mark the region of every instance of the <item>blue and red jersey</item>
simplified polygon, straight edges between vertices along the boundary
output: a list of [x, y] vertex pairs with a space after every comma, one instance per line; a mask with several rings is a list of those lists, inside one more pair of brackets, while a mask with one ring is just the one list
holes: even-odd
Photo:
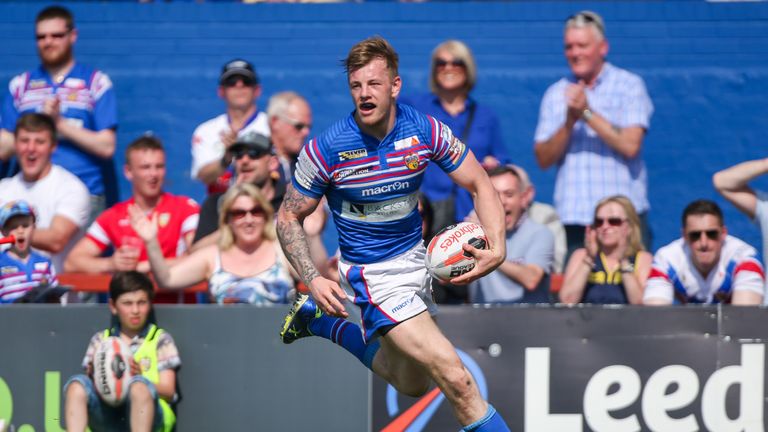
[[454, 171], [463, 161], [470, 150], [444, 124], [406, 105], [398, 104], [395, 127], [382, 141], [362, 133], [354, 119], [354, 112], [305, 145], [300, 153], [293, 178], [293, 185], [300, 193], [316, 199], [326, 196], [338, 231], [341, 256], [351, 263], [368, 264], [392, 258], [409, 250], [422, 240], [421, 217], [418, 211], [418, 193], [426, 167], [431, 160], [447, 173]]
[[12, 303], [22, 297], [29, 291], [41, 285], [45, 284], [53, 287], [58, 285], [58, 282], [55, 269], [50, 259], [41, 255], [36, 252], [31, 252], [27, 261], [23, 262], [14, 258], [6, 252], [0, 253], [0, 304], [7, 303]]
[[[42, 66], [16, 76], [11, 80], [2, 105], [2, 128], [13, 132], [18, 118], [23, 114], [41, 111], [46, 100], [56, 97], [60, 102], [60, 113], [66, 120], [88, 130], [99, 131], [106, 129], [117, 129], [117, 104], [112, 83], [106, 74], [91, 67], [76, 63], [68, 74], [60, 83], [56, 83]], [[102, 173], [102, 159], [81, 149], [78, 145], [68, 140], [61, 139], [53, 156], [53, 163], [62, 166], [82, 180], [92, 195], [102, 195], [105, 191]]]

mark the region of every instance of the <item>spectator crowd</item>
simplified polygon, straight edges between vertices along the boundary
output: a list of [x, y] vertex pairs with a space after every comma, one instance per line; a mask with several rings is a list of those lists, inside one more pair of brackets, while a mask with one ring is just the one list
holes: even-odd
[[[40, 67], [15, 75], [7, 85], [0, 113], [0, 158], [11, 173], [0, 182], [0, 228], [9, 243], [0, 257], [4, 262], [0, 283], [0, 303], [30, 301], [44, 293], [62, 294], [57, 280], [61, 272], [104, 273], [135, 271], [152, 275], [157, 285], [170, 291], [207, 281], [206, 302], [264, 304], [289, 303], [302, 285], [275, 238], [274, 217], [282, 202], [302, 148], [312, 129], [312, 110], [305, 98], [293, 91], [278, 92], [261, 106], [262, 87], [256, 68], [246, 59], [233, 59], [222, 66], [217, 91], [225, 111], [197, 125], [191, 137], [191, 177], [205, 185], [208, 195], [200, 206], [191, 198], [172, 194], [165, 189], [166, 170], [179, 168], [168, 162], [161, 138], [148, 134], [137, 137], [127, 146], [122, 174], [132, 186], [129, 200], [109, 204], [106, 192], [115, 173], [110, 171], [116, 147], [117, 101], [110, 76], [76, 60], [74, 50], [79, 34], [72, 14], [61, 6], [43, 8], [34, 24]], [[646, 165], [641, 152], [655, 107], [641, 77], [607, 61], [609, 48], [603, 17], [589, 10], [568, 17], [563, 27], [564, 55], [571, 72], [550, 86], [542, 97], [532, 150], [541, 169], [555, 168], [554, 207], [535, 201], [536, 191], [525, 169], [515, 164], [502, 139], [502, 124], [494, 111], [471, 95], [479, 72], [470, 47], [460, 40], [446, 40], [435, 47], [430, 58], [429, 93], [398, 98], [449, 127], [455, 136], [467, 145], [486, 170], [501, 199], [505, 218], [507, 261], [486, 277], [467, 286], [433, 282], [433, 292], [439, 303], [569, 303], [670, 304], [705, 303], [762, 304], [765, 291], [764, 263], [755, 247], [729, 234], [720, 207], [708, 200], [690, 202], [681, 213], [681, 237], [652, 254]], [[418, 209], [424, 217], [423, 235], [426, 242], [447, 225], [476, 218], [470, 195], [456, 186], [436, 165], [426, 169]], [[768, 172], [768, 160], [754, 160], [722, 170], [713, 177], [714, 187], [732, 204], [762, 227], [764, 251], [768, 245], [768, 195], [751, 189], [748, 182]], [[319, 206], [304, 222], [313, 263], [324, 276], [335, 278], [337, 255], [325, 249], [322, 239], [328, 216], [327, 206]], [[154, 301], [176, 301], [179, 296], [160, 293]], [[66, 296], [71, 300], [91, 301], [87, 296]], [[188, 295], [184, 301], [201, 301]]]

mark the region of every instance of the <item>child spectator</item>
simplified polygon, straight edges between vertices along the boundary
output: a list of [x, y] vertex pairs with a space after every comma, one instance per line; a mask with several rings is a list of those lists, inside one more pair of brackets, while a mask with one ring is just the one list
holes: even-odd
[[49, 258], [31, 250], [31, 241], [35, 228], [35, 213], [26, 201], [11, 201], [0, 207], [0, 226], [4, 237], [13, 236], [11, 247], [0, 254], [0, 299], [0, 304], [14, 302], [22, 298], [31, 291], [37, 288], [54, 287], [58, 285], [55, 269]]

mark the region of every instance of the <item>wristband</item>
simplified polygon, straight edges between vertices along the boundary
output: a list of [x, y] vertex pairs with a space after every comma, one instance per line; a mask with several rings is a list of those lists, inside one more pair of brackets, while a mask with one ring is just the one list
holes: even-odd
[[583, 109], [581, 117], [583, 118], [585, 122], [588, 122], [593, 118], [594, 114], [589, 108]]
[[619, 271], [622, 273], [634, 273], [635, 269], [635, 267], [633, 263], [626, 261], [628, 262], [622, 262], [620, 265]]

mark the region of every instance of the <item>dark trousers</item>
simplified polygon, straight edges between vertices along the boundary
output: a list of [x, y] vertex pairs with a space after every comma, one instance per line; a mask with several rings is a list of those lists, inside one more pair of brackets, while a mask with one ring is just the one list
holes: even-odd
[[427, 233], [427, 239], [429, 239], [447, 226], [455, 224], [455, 200], [453, 196], [446, 199], [437, 201], [430, 201], [432, 221], [431, 219], [430, 233]]
[[[577, 249], [584, 247], [584, 239], [586, 228], [586, 226], [580, 225], [564, 225], [566, 233], [567, 251], [565, 261], [566, 265], [572, 253]], [[643, 244], [647, 251], [652, 251], [651, 247], [653, 238], [651, 230], [648, 221], [647, 212], [638, 215], [640, 220], [640, 225]]]

